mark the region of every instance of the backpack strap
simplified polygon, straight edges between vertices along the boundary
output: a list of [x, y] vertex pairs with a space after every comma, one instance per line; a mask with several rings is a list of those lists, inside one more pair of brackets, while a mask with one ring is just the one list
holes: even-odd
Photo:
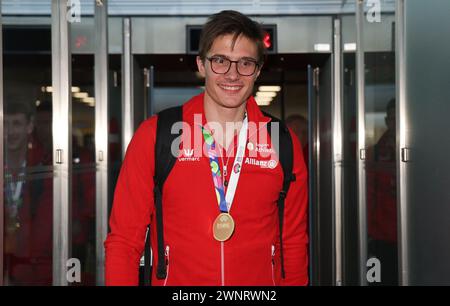
[[[174, 141], [178, 141], [174, 146], [179, 147], [181, 139], [178, 134], [172, 134], [171, 131], [173, 124], [177, 122], [181, 122], [183, 118], [182, 106], [177, 106], [162, 111], [158, 114], [157, 123], [157, 127], [155, 149], [155, 165], [154, 188], [154, 198], [156, 214], [156, 224], [157, 238], [158, 258], [156, 276], [159, 279], [165, 279], [167, 275], [167, 272], [165, 259], [163, 221], [162, 194], [163, 186], [176, 161], [177, 157], [173, 155], [171, 151], [172, 144]], [[146, 260], [144, 272], [146, 273], [145, 278], [146, 280], [150, 274], [150, 267], [147, 267], [147, 261]], [[146, 252], [150, 252], [149, 248], [146, 248]], [[151, 254], [146, 254], [145, 257], [149, 256]]]
[[151, 247], [150, 242], [150, 228], [148, 225], [147, 229], [144, 253], [144, 274], [142, 278], [143, 280], [143, 285], [146, 286], [150, 286], [151, 282], [151, 272], [152, 274], [151, 268], [152, 270], [150, 251]]
[[278, 146], [274, 146], [279, 158], [283, 171], [283, 186], [281, 191], [280, 191], [277, 203], [278, 208], [279, 224], [280, 255], [281, 263], [281, 272], [283, 280], [285, 278], [284, 259], [283, 244], [283, 240], [282, 236], [283, 230], [284, 213], [285, 201], [291, 182], [296, 180], [295, 175], [293, 172], [293, 145], [291, 136], [287, 127], [282, 121], [270, 115], [263, 112], [265, 116], [272, 118], [272, 119], [267, 125], [268, 134], [272, 137], [272, 123], [279, 123], [279, 139]]

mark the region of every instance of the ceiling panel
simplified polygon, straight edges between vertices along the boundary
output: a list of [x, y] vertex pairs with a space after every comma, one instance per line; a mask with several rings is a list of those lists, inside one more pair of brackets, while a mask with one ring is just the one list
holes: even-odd
[[[109, 15], [116, 15], [146, 16], [157, 15], [170, 16], [185, 15], [208, 15], [226, 9], [238, 10], [246, 14], [253, 15], [311, 15], [353, 13], [355, 0], [109, 0]], [[52, 0], [2, 0], [2, 9], [3, 15], [49, 15], [51, 10], [50, 4]], [[75, 6], [80, 8], [82, 14], [93, 14], [94, 6], [94, 0], [72, 0]], [[382, 12], [392, 12], [395, 8], [395, 0], [380, 0], [381, 8]]]

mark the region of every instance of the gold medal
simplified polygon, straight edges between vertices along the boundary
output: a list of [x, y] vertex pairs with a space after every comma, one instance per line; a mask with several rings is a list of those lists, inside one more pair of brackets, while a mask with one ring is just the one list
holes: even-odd
[[232, 235], [234, 231], [235, 225], [234, 221], [230, 214], [228, 213], [221, 213], [215, 220], [213, 224], [213, 234], [215, 239], [222, 242], [228, 240]]

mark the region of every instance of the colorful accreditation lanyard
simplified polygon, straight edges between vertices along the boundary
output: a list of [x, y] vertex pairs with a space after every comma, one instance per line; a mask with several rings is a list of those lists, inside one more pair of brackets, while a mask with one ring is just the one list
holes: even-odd
[[[26, 172], [22, 171], [15, 177], [8, 171], [8, 167], [5, 167], [6, 172], [5, 177], [5, 185], [6, 201], [5, 205], [6, 217], [5, 219], [6, 223], [5, 225], [6, 231], [9, 235], [14, 234], [20, 227], [20, 215], [19, 213], [23, 203], [23, 193], [25, 182], [25, 173]], [[26, 163], [22, 162], [21, 170], [25, 170]]]
[[[15, 180], [12, 174], [8, 173], [5, 176], [7, 184], [6, 185], [7, 203], [6, 202], [7, 209], [11, 218], [16, 218], [19, 210], [22, 204], [22, 200], [21, 198], [22, 194], [23, 186], [25, 182], [25, 172], [20, 172]], [[23, 162], [21, 168], [21, 169], [25, 169], [27, 163]], [[5, 172], [8, 172], [7, 168]]]
[[240, 174], [241, 173], [247, 138], [248, 121], [247, 114], [245, 114], [243, 124], [239, 133], [237, 154], [235, 158], [226, 194], [219, 164], [219, 157], [217, 153], [216, 145], [213, 137], [210, 132], [202, 127], [202, 133], [207, 147], [210, 164], [217, 200], [219, 205], [220, 213], [214, 222], [213, 229], [214, 238], [219, 241], [226, 241], [231, 237], [234, 231], [235, 223], [229, 212], [232, 206]]

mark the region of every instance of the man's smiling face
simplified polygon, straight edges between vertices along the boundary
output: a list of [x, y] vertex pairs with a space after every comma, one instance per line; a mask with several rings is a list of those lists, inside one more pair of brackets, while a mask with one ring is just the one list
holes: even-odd
[[[260, 72], [259, 66], [253, 75], [247, 76], [243, 76], [238, 73], [236, 63], [232, 63], [228, 72], [224, 74], [218, 74], [212, 71], [211, 66], [211, 62], [205, 58], [204, 62], [197, 56], [197, 63], [199, 71], [205, 78], [205, 100], [211, 102], [215, 103], [222, 107], [229, 108], [235, 108], [242, 105], [252, 93], [254, 84]], [[253, 41], [242, 35], [238, 36], [233, 46], [233, 34], [226, 34], [216, 38], [207, 54], [208, 58], [219, 56], [233, 61], [237, 61], [243, 59], [258, 61], [257, 45]]]

